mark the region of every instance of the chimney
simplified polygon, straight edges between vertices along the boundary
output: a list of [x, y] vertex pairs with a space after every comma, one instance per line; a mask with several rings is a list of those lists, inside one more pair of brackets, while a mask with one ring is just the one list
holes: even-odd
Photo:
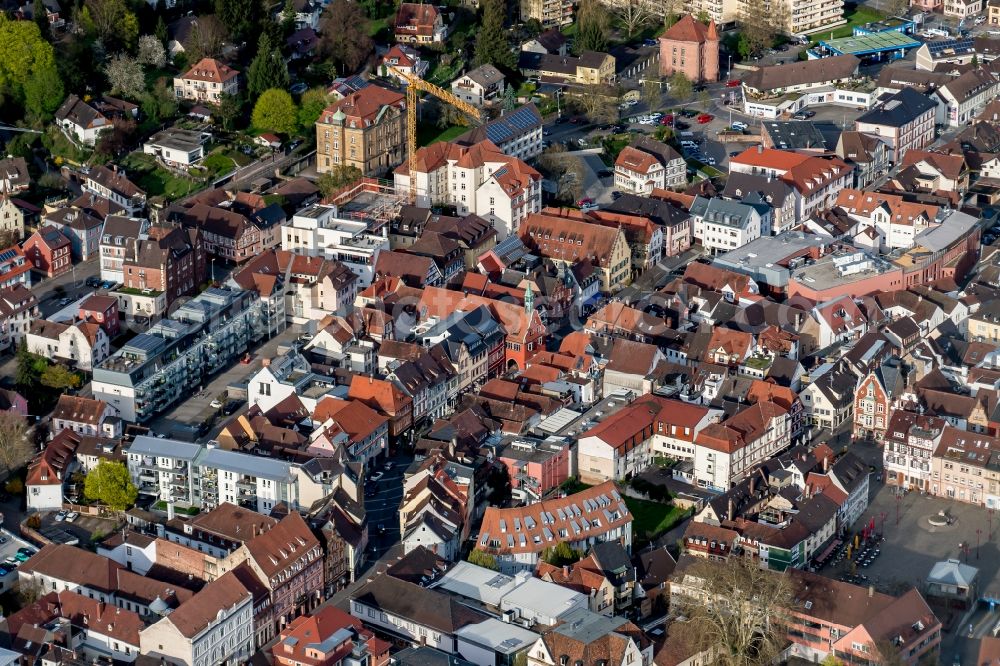
[[829, 468], [829, 457], [827, 454], [823, 459], [823, 470], [824, 474], [828, 472]]
[[755, 490], [755, 486], [756, 476], [754, 475], [750, 477], [749, 484], [749, 490], [751, 495], [754, 494]]
[[570, 576], [571, 568], [569, 565], [563, 565], [563, 575], [566, 579]]
[[757, 150], [758, 154], [762, 154], [763, 149], [763, 145], [762, 144], [758, 144], [757, 146]]
[[727, 520], [732, 521], [734, 518], [734, 502], [731, 496], [728, 501], [728, 507]]
[[875, 588], [874, 585], [869, 585], [868, 590], [868, 596], [869, 598], [873, 598], [875, 592]]

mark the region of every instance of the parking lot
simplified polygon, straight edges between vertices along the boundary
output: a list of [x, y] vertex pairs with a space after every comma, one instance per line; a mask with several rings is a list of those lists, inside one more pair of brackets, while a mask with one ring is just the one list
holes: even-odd
[[50, 511], [37, 514], [41, 520], [41, 524], [37, 531], [43, 536], [53, 542], [72, 545], [85, 545], [99, 540], [117, 528], [117, 520], [79, 514], [73, 521], [64, 520], [57, 520], [58, 512]]

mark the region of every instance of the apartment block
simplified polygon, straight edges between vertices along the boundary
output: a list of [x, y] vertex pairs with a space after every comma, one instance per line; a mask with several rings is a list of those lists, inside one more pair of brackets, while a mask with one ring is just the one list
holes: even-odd
[[171, 405], [188, 397], [204, 384], [204, 378], [226, 367], [246, 352], [250, 343], [264, 337], [277, 323], [269, 321], [261, 301], [255, 293], [224, 288], [210, 288], [177, 309], [171, 317], [160, 320], [146, 332], [136, 336], [110, 357], [94, 368], [93, 394], [117, 409], [124, 421], [145, 422]]

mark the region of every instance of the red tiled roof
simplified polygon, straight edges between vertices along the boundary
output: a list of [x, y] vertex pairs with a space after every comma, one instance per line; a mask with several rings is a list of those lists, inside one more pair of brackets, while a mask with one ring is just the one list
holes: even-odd
[[238, 76], [239, 72], [213, 58], [203, 58], [186, 72], [181, 78], [185, 80], [194, 80], [212, 82], [226, 82]]
[[[583, 541], [592, 538], [599, 540], [603, 534], [632, 523], [632, 517], [612, 480], [564, 497], [547, 500], [522, 507], [506, 508], [488, 507], [484, 515], [480, 532], [476, 544], [477, 549], [496, 554], [539, 553], [546, 548], [563, 541]], [[605, 511], [618, 516], [609, 523]], [[494, 539], [500, 546], [491, 545]], [[555, 519], [549, 522], [548, 515]]]

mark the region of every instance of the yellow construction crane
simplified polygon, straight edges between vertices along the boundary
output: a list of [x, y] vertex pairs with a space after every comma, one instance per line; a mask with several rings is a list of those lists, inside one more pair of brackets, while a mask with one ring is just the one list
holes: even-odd
[[415, 174], [417, 146], [417, 115], [418, 91], [428, 92], [444, 102], [472, 117], [478, 122], [482, 121], [482, 112], [474, 106], [463, 101], [453, 94], [442, 88], [417, 77], [402, 73], [407, 83], [406, 99], [407, 109], [407, 140], [409, 176], [409, 197], [411, 204], [416, 201], [416, 179]]

